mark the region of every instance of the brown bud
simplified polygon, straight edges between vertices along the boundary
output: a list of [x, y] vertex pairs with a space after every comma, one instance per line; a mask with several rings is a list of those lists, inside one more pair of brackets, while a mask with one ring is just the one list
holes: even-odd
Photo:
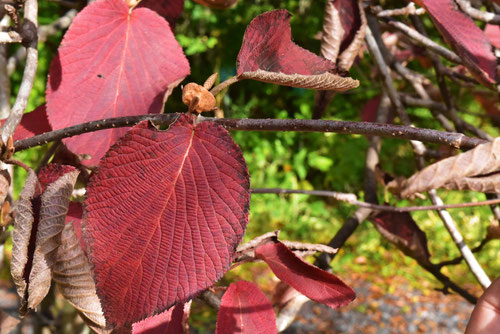
[[199, 113], [206, 111], [210, 111], [214, 109], [216, 105], [216, 100], [214, 96], [207, 89], [202, 86], [195, 83], [189, 83], [184, 87], [182, 95], [182, 100], [189, 108], [190, 113], [195, 111]]

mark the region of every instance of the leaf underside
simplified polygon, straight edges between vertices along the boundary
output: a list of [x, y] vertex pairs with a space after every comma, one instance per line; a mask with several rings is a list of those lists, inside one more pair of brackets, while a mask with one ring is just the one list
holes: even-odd
[[236, 246], [241, 240], [248, 221], [249, 195], [249, 175], [241, 152], [226, 130], [210, 121], [195, 125], [192, 115], [182, 114], [167, 131], [158, 131], [147, 122], [143, 122], [133, 128], [113, 146], [102, 161], [98, 173], [91, 178], [85, 203], [83, 227], [97, 284], [97, 288], [107, 320], [112, 324], [119, 326], [127, 325], [163, 311], [177, 302], [183, 302], [211, 285], [223, 275], [230, 265]]
[[191, 303], [189, 302], [185, 304], [180, 303], [173, 306], [169, 309], [157, 315], [145, 319], [139, 322], [133, 324], [132, 334], [154, 334], [177, 333], [183, 333], [186, 327]]
[[[78, 14], [63, 40], [56, 56], [51, 64], [47, 89], [47, 110], [50, 123], [54, 129], [58, 129], [94, 120], [114, 117], [136, 115], [147, 113], [158, 113], [162, 110], [164, 94], [169, 86], [189, 74], [189, 65], [167, 22], [156, 13], [147, 8], [136, 8], [129, 15], [129, 8], [123, 0], [105, 0], [94, 2], [89, 5]], [[125, 133], [126, 128], [104, 130], [65, 139], [64, 142], [73, 153], [90, 155], [92, 159], [83, 161], [89, 165], [97, 165], [100, 159], [114, 142]]]

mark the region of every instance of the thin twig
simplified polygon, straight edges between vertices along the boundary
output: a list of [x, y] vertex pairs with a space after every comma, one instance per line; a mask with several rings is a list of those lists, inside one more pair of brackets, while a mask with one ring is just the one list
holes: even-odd
[[428, 38], [419, 33], [414, 29], [413, 29], [401, 22], [388, 18], [384, 18], [384, 22], [390, 26], [400, 31], [407, 36], [419, 44], [437, 53], [452, 62], [458, 64], [462, 64], [462, 60], [457, 54], [450, 50], [440, 45]]
[[[488, 141], [481, 139], [468, 137], [463, 134], [450, 132], [396, 125], [367, 122], [334, 121], [328, 120], [288, 119], [244, 119], [214, 118], [200, 116], [200, 121], [210, 121], [218, 124], [229, 130], [242, 131], [279, 131], [302, 132], [327, 132], [387, 137], [443, 144], [456, 148], [472, 148]], [[132, 126], [142, 121], [147, 120], [159, 125], [169, 125], [177, 118], [178, 114], [148, 114], [142, 115], [112, 118], [88, 122], [49, 132], [14, 142], [15, 151], [20, 151], [47, 143], [81, 134], [105, 129]]]
[[[460, 256], [453, 259], [441, 262], [435, 265], [439, 267], [442, 267], [450, 265], [457, 265], [461, 263], [464, 259], [464, 256]], [[481, 242], [478, 246], [472, 249], [471, 248], [471, 252], [476, 253], [482, 250], [482, 249], [488, 242], [492, 240], [493, 239], [486, 238], [481, 241]]]
[[235, 83], [241, 80], [238, 76], [234, 76], [230, 78], [219, 84], [210, 90], [210, 91], [213, 95], [217, 95], [218, 94], [226, 88]]
[[421, 15], [425, 13], [425, 8], [416, 8], [414, 2], [410, 2], [407, 6], [402, 8], [392, 9], [382, 10], [382, 8], [377, 6], [377, 17], [387, 17], [396, 16], [417, 15]]
[[361, 207], [378, 211], [397, 212], [410, 212], [419, 211], [438, 210], [484, 206], [496, 204], [500, 204], [500, 199], [497, 198], [485, 201], [438, 205], [420, 206], [397, 207], [386, 205], [381, 205], [360, 201], [358, 200], [356, 195], [351, 193], [341, 193], [332, 191], [312, 190], [313, 191], [291, 189], [271, 188], [252, 188], [252, 194], [299, 194], [319, 196], [330, 197], [340, 201]]
[[38, 51], [37, 46], [38, 42], [37, 33], [37, 21], [38, 5], [37, 0], [26, 0], [24, 10], [24, 19], [22, 32], [23, 42], [27, 50], [27, 60], [22, 80], [16, 100], [8, 117], [1, 130], [1, 139], [3, 143], [6, 143], [9, 137], [13, 135], [16, 128], [20, 122], [28, 101], [32, 88], [36, 72], [38, 61]]
[[455, 0], [460, 7], [462, 11], [469, 15], [471, 18], [475, 19], [492, 24], [500, 24], [500, 15], [494, 14], [496, 13], [486, 12], [482, 11], [472, 7], [470, 1], [466, 0]]

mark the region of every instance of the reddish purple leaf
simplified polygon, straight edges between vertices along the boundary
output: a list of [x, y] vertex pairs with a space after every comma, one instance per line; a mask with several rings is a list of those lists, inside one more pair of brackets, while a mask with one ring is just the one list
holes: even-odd
[[407, 255], [420, 261], [425, 264], [429, 263], [430, 254], [427, 247], [427, 239], [425, 233], [421, 230], [408, 212], [396, 213], [398, 212], [382, 212], [373, 218], [372, 221], [379, 232], [391, 242], [393, 243]]
[[500, 49], [500, 26], [497, 25], [487, 24], [485, 28], [484, 33], [492, 45], [496, 48]]
[[435, 24], [445, 39], [457, 52], [463, 61], [465, 65], [478, 81], [488, 86], [495, 82], [496, 72], [496, 58], [491, 49], [491, 45], [481, 29], [476, 25], [472, 19], [457, 9], [456, 3], [452, 0], [422, 0], [423, 4], [427, 10]]
[[364, 122], [375, 122], [381, 99], [381, 95], [378, 95], [373, 98], [367, 101], [364, 106], [361, 113], [361, 120]]
[[42, 188], [42, 192], [51, 184], [64, 175], [68, 173], [72, 172], [76, 170], [76, 168], [72, 166], [52, 163], [45, 166], [38, 172], [38, 179], [40, 184]]
[[184, 333], [187, 324], [188, 314], [189, 316], [191, 302], [185, 303], [187, 304], [180, 303], [159, 314], [145, 319], [139, 322], [133, 324], [133, 329], [132, 334], [154, 334], [177, 333]]
[[162, 16], [169, 21], [170, 25], [173, 26], [175, 20], [181, 16], [184, 6], [184, 0], [142, 0], [137, 7], [145, 7], [157, 12], [158, 14]]
[[223, 296], [221, 302], [217, 317], [216, 334], [226, 334], [239, 333], [243, 334], [264, 333], [277, 333], [275, 314], [272, 306], [265, 294], [254, 284], [246, 281], [240, 281], [231, 284]]
[[264, 260], [279, 279], [288, 284], [306, 296], [313, 300], [327, 305], [333, 308], [346, 305], [352, 301], [356, 296], [354, 291], [337, 277], [306, 262], [298, 257], [281, 242], [264, 244], [255, 250], [255, 257]]
[[334, 74], [335, 68], [334, 63], [294, 44], [291, 35], [290, 20], [291, 14], [286, 10], [275, 10], [263, 14], [255, 18], [249, 25], [245, 33], [241, 49], [237, 59], [237, 73], [240, 78], [245, 78], [297, 87], [330, 90], [345, 90], [357, 87], [359, 82], [350, 78], [344, 78]]
[[[48, 121], [46, 107], [45, 103], [32, 111], [23, 115], [21, 122], [17, 128], [13, 136], [13, 140], [15, 141], [24, 139], [47, 132], [52, 130]], [[5, 119], [1, 120], [2, 126], [5, 121]]]
[[103, 309], [109, 322], [119, 326], [130, 324], [164, 310], [177, 302], [184, 302], [219, 279], [230, 266], [235, 249], [241, 240], [248, 220], [249, 194], [249, 176], [241, 151], [224, 128], [208, 121], [194, 125], [195, 115], [181, 114], [176, 122], [166, 131], [159, 131], [147, 122], [143, 122], [133, 128], [113, 146], [101, 162], [99, 170], [92, 178], [88, 188], [83, 225], [87, 240], [89, 255], [94, 266], [98, 292], [103, 302]]
[[[156, 13], [146, 8], [136, 8], [129, 15], [129, 8], [123, 0], [105, 0], [92, 3], [79, 13], [65, 36], [55, 58], [52, 62], [47, 90], [47, 110], [50, 123], [55, 130], [88, 121], [106, 118], [160, 112], [163, 104], [163, 97], [168, 87], [184, 78], [189, 72], [189, 65], [173, 35], [167, 22]], [[125, 133], [126, 129], [110, 129], [65, 139], [65, 143], [70, 150], [77, 154], [88, 154], [92, 157], [86, 164], [95, 165], [115, 141]]]

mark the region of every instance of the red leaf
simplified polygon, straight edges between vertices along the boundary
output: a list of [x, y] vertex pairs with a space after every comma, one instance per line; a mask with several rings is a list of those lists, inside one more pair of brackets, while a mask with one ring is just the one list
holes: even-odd
[[222, 334], [239, 333], [243, 334], [264, 333], [277, 333], [275, 315], [271, 304], [266, 296], [255, 284], [245, 281], [240, 281], [231, 284], [223, 296], [221, 302], [217, 317], [216, 334]]
[[373, 98], [367, 101], [364, 106], [361, 113], [361, 120], [364, 122], [375, 122], [381, 99], [381, 95], [378, 95]]
[[334, 308], [348, 304], [355, 298], [355, 292], [337, 277], [310, 264], [304, 261], [298, 257], [281, 242], [276, 242], [262, 245], [255, 250], [255, 257], [264, 260], [279, 279], [288, 284], [306, 296], [313, 300], [327, 305]]
[[[290, 19], [291, 15], [287, 10], [275, 10], [263, 14], [255, 18], [247, 27], [240, 52], [237, 59], [237, 73], [240, 77], [304, 88], [345, 90], [357, 87], [360, 83], [350, 78], [345, 78], [329, 73], [335, 69], [334, 63], [311, 52], [293, 43], [291, 37]], [[299, 81], [309, 78], [317, 86], [307, 85]], [[315, 75], [319, 77], [314, 79]], [[327, 84], [333, 87], [326, 86]]]
[[[56, 56], [51, 65], [49, 81], [47, 89], [47, 106], [49, 121], [53, 128], [57, 129], [97, 119], [160, 112], [163, 104], [163, 96], [169, 85], [184, 78], [189, 72], [189, 65], [173, 35], [167, 22], [154, 12], [146, 8], [136, 8], [129, 15], [129, 8], [123, 0], [105, 0], [92, 3], [79, 13], [65, 36]], [[126, 129], [110, 129], [65, 139], [65, 143], [70, 150], [77, 154], [89, 154], [93, 157], [86, 164], [95, 165], [113, 143], [125, 133]]]
[[160, 314], [147, 318], [139, 322], [133, 324], [132, 334], [154, 334], [177, 333], [181, 333], [185, 332], [185, 328], [189, 314], [191, 302], [185, 304], [181, 303], [177, 304], [169, 309]]
[[72, 172], [76, 170], [76, 168], [72, 166], [52, 163], [45, 166], [39, 171], [38, 175], [38, 179], [42, 188], [42, 192], [45, 191], [46, 187], [54, 182], [62, 176], [68, 173]]
[[[15, 141], [24, 139], [47, 132], [52, 130], [48, 121], [46, 107], [45, 103], [32, 111], [23, 115], [21, 122], [17, 128], [13, 136], [13, 140]], [[0, 124], [4, 125], [5, 119], [2, 119]]]
[[379, 232], [391, 242], [393, 243], [407, 255], [427, 264], [429, 263], [430, 254], [427, 247], [427, 239], [425, 233], [421, 230], [408, 212], [396, 213], [398, 212], [382, 212], [373, 218], [372, 221]]
[[98, 293], [103, 303], [103, 309], [109, 322], [119, 326], [131, 323], [165, 310], [176, 302], [182, 302], [211, 285], [223, 275], [230, 265], [237, 245], [241, 240], [248, 221], [249, 193], [249, 175], [241, 152], [225, 129], [211, 122], [202, 122], [195, 126], [192, 115], [182, 114], [167, 131], [158, 131], [147, 122], [139, 123], [115, 144], [101, 162], [98, 172], [92, 178], [88, 188], [83, 225], [87, 238], [88, 249], [96, 278]]
[[484, 33], [485, 35], [493, 46], [500, 49], [500, 26], [497, 25], [487, 24], [485, 28]]
[[142, 0], [137, 7], [145, 7], [157, 12], [158, 14], [162, 16], [169, 21], [170, 25], [173, 26], [175, 20], [181, 16], [184, 6], [184, 0]]
[[423, 4], [427, 10], [436, 26], [446, 40], [457, 52], [463, 61], [465, 66], [469, 69], [476, 79], [487, 86], [495, 82], [496, 70], [496, 58], [491, 50], [491, 45], [481, 29], [475, 25], [472, 19], [457, 9], [457, 6], [453, 0], [423, 0]]

